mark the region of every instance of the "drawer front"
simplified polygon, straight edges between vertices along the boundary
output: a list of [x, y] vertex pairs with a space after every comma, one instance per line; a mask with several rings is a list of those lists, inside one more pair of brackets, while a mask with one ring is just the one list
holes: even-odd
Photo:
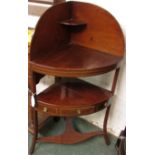
[[58, 112], [57, 108], [53, 107], [50, 107], [43, 104], [38, 104], [36, 108], [36, 110], [40, 112], [45, 113], [52, 115], [54, 115], [58, 114]]
[[95, 108], [94, 106], [89, 106], [91, 107], [88, 107], [74, 108], [67, 109], [67, 108], [62, 109], [58, 112], [60, 112], [60, 116], [61, 115], [65, 116], [63, 115], [68, 116], [77, 116], [90, 114], [94, 112]]
[[40, 112], [46, 113], [50, 115], [57, 116], [75, 116], [86, 115], [91, 114], [100, 110], [104, 109], [104, 104], [97, 105], [95, 106], [80, 107], [74, 108], [76, 107], [68, 107], [70, 108], [62, 107], [63, 108], [59, 107], [49, 106], [42, 104], [39, 103], [36, 108], [36, 110], [38, 110]]

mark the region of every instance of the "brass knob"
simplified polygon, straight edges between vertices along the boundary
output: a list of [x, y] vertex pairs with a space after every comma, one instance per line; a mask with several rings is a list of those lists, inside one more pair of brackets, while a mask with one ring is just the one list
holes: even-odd
[[43, 112], [47, 112], [47, 107], [44, 107], [43, 110]]
[[79, 114], [82, 112], [78, 109], [77, 112]]

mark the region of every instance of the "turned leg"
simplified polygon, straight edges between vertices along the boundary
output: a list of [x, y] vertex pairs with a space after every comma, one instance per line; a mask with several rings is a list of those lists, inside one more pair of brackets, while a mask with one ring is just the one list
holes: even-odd
[[34, 132], [32, 140], [32, 142], [30, 150], [30, 154], [33, 154], [35, 146], [38, 136], [38, 114], [36, 110], [33, 111], [34, 123]]
[[108, 106], [106, 110], [106, 112], [104, 120], [103, 129], [105, 141], [108, 146], [110, 143], [110, 141], [107, 130], [107, 125], [108, 119], [110, 108], [112, 106]]

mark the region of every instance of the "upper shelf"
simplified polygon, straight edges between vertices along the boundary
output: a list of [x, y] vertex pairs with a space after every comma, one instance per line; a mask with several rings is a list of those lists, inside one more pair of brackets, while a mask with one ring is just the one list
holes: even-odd
[[92, 49], [78, 45], [74, 44], [70, 44], [65, 47], [56, 50], [50, 51], [44, 54], [39, 55], [39, 53], [36, 58], [30, 62], [31, 64], [31, 69], [37, 72], [50, 75], [68, 77], [78, 77], [92, 75], [102, 74], [112, 70], [112, 69], [116, 68], [117, 65], [121, 59], [121, 58], [110, 54], [98, 51], [94, 49]]
[[61, 21], [60, 24], [62, 25], [74, 27], [82, 26], [86, 26], [88, 24], [84, 21], [75, 19], [66, 19], [68, 20]]
[[112, 15], [105, 10], [99, 7], [87, 3], [75, 2], [71, 1], [50, 7], [41, 17], [35, 29], [35, 32], [33, 36], [30, 52], [30, 64], [31, 70], [38, 73], [56, 76], [61, 77], [75, 77], [92, 76], [102, 74], [110, 71], [116, 68], [119, 63], [123, 57], [125, 50], [125, 41], [123, 33], [118, 23]]

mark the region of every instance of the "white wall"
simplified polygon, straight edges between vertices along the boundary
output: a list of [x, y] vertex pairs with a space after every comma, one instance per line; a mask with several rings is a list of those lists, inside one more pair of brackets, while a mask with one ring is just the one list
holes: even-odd
[[[110, 113], [108, 124], [108, 131], [117, 136], [118, 136], [121, 130], [124, 129], [126, 122], [126, 116], [125, 112], [126, 102], [126, 72], [125, 57], [124, 59], [121, 66], [121, 68], [119, 78], [115, 94], [111, 101], [112, 103], [112, 107]], [[122, 28], [125, 32], [125, 22], [124, 24], [125, 18], [124, 13], [125, 11], [123, 5], [124, 7], [125, 3], [123, 0], [81, 0], [80, 1], [93, 3], [102, 7], [103, 7], [114, 15], [114, 16], [118, 21], [122, 27]], [[111, 82], [113, 76], [113, 72], [100, 76], [97, 76], [89, 78], [84, 78], [84, 79], [97, 85], [102, 86], [106, 88], [110, 88], [110, 80]], [[82, 117], [85, 119], [102, 128], [103, 124], [104, 117], [105, 113], [105, 110], [104, 110], [94, 114]], [[53, 78], [51, 77], [47, 77], [46, 75], [46, 77], [42, 79], [39, 85], [37, 86], [38, 92], [47, 87], [48, 87], [49, 84], [53, 83]]]

